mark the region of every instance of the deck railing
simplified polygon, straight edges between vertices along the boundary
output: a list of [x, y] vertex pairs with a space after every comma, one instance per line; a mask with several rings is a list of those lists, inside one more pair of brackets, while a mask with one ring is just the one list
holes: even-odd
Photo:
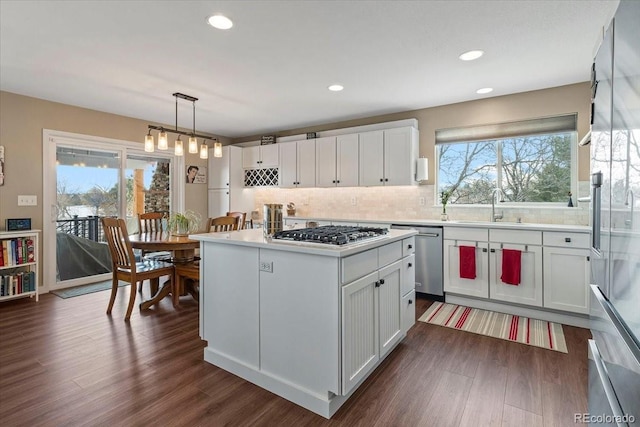
[[56, 231], [81, 237], [98, 242], [104, 242], [105, 240], [100, 217], [96, 216], [79, 217], [76, 215], [69, 219], [60, 219], [56, 221]]

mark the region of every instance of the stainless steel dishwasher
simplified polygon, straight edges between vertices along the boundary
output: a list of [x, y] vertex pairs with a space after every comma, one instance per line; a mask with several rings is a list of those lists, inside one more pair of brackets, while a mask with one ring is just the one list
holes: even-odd
[[443, 228], [419, 225], [410, 225], [392, 224], [391, 229], [409, 229], [418, 231], [418, 235], [415, 236], [415, 264], [416, 292], [432, 295], [435, 299], [442, 300], [444, 296], [443, 287]]

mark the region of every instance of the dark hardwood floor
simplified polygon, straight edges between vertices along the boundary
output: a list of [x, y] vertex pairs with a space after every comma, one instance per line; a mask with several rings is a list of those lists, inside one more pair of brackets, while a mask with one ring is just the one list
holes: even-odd
[[[324, 426], [573, 426], [573, 413], [587, 412], [587, 342], [589, 330], [564, 326], [569, 353], [565, 354], [418, 322], [405, 339], [330, 421], [203, 361], [204, 344], [198, 337], [198, 306], [190, 297], [182, 297], [180, 309], [174, 310], [169, 299], [162, 300], [160, 306], [141, 314], [136, 306], [129, 325], [123, 321], [128, 287], [121, 288], [111, 317], [105, 314], [109, 296], [108, 291], [63, 300], [51, 294], [42, 295], [40, 301], [21, 299], [0, 304], [0, 419], [3, 426], [149, 426]], [[418, 298], [417, 316], [421, 315], [432, 302]]]

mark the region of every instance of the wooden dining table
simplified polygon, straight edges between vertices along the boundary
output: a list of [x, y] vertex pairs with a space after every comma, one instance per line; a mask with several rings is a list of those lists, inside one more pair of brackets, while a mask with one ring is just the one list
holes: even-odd
[[[165, 231], [159, 232], [140, 233], [129, 235], [129, 238], [132, 248], [143, 250], [147, 252], [162, 251], [167, 251], [171, 252], [171, 256], [168, 261], [177, 264], [186, 264], [194, 261], [195, 257], [195, 249], [199, 247], [199, 241], [193, 240], [186, 235], [177, 236]], [[171, 281], [176, 280], [172, 277], [170, 281], [165, 282], [155, 293], [149, 300], [143, 301], [140, 305], [140, 309], [146, 309], [157, 303], [171, 293]], [[178, 297], [174, 297], [174, 301], [177, 301]]]

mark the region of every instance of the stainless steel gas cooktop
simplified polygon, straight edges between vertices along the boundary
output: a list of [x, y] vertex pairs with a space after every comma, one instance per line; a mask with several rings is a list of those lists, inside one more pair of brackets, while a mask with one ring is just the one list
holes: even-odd
[[345, 245], [362, 241], [381, 237], [389, 232], [386, 228], [365, 227], [355, 226], [336, 226], [330, 225], [311, 228], [296, 229], [279, 231], [274, 234], [273, 239], [285, 241], [290, 241], [338, 245]]

